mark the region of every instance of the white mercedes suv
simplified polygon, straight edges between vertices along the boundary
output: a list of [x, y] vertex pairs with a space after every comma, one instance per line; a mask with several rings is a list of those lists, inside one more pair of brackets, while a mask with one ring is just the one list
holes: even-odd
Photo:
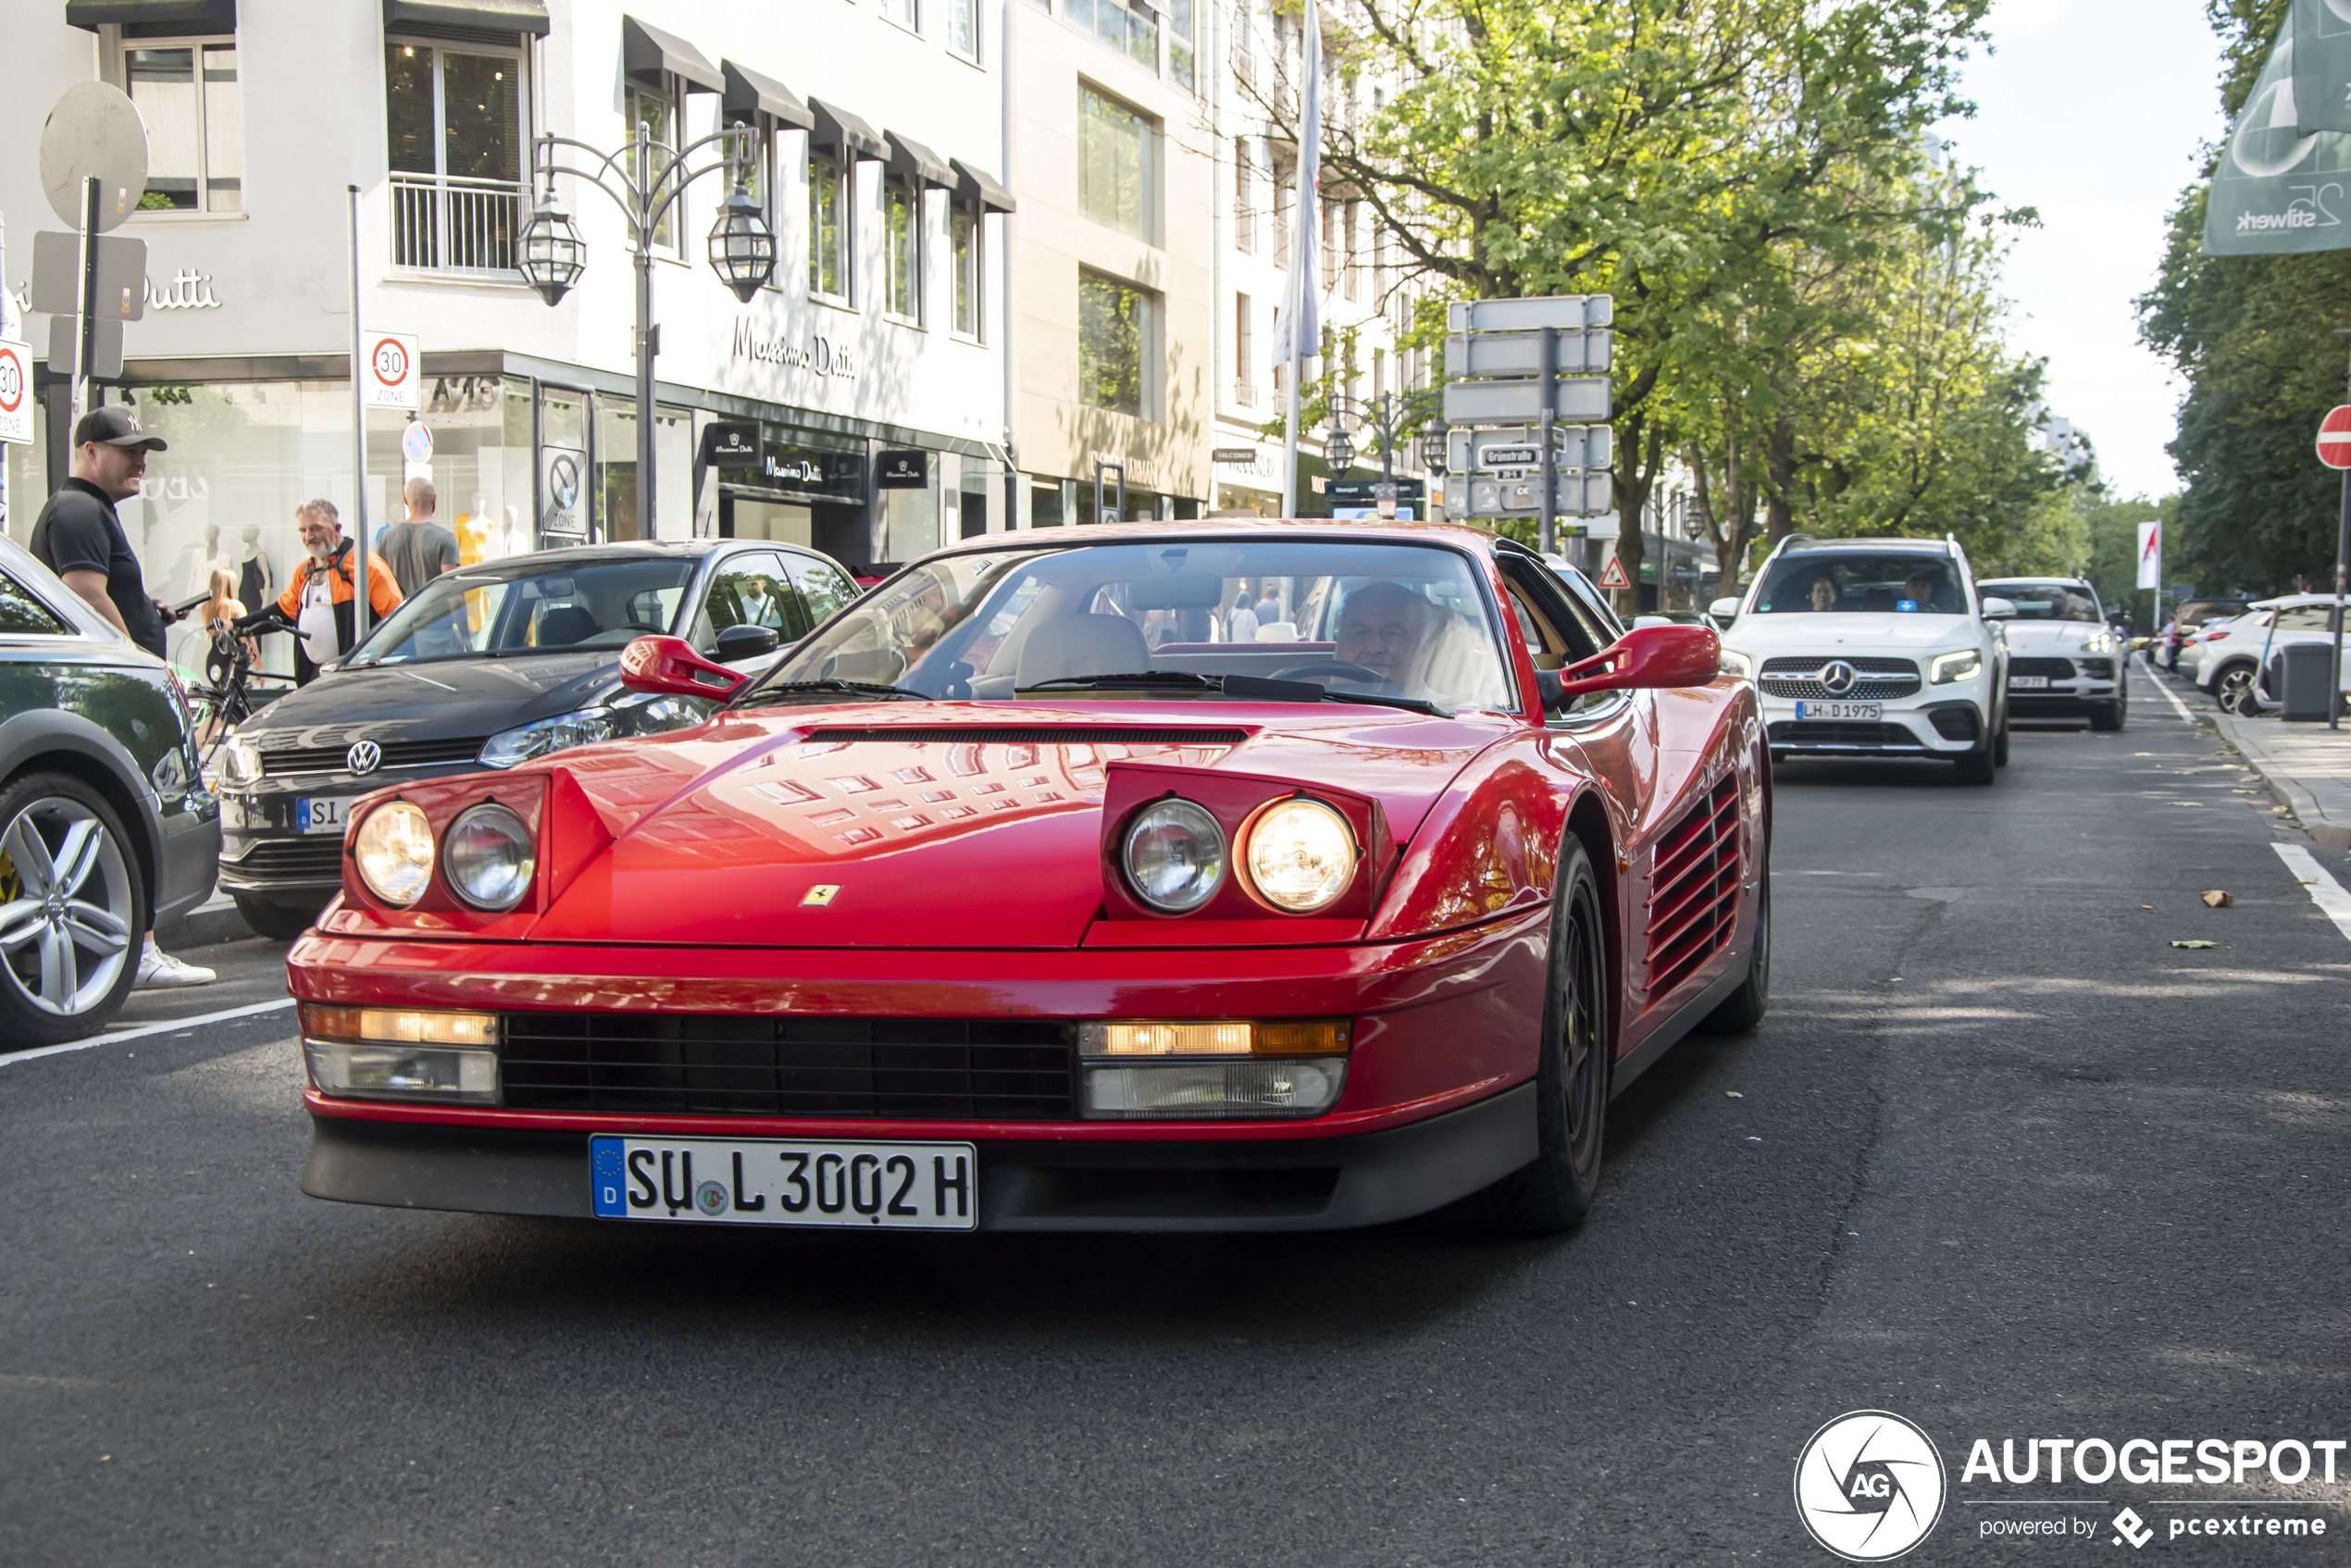
[[1719, 599], [1710, 608], [1717, 618], [1735, 617], [1723, 638], [1724, 671], [1757, 681], [1773, 760], [1794, 755], [1937, 757], [1954, 762], [1959, 782], [1988, 785], [2008, 757], [2008, 650], [2001, 623], [2015, 613], [2011, 603], [1976, 595], [1968, 563], [1956, 540], [1813, 539], [1793, 534], [1767, 560], [1743, 599]]

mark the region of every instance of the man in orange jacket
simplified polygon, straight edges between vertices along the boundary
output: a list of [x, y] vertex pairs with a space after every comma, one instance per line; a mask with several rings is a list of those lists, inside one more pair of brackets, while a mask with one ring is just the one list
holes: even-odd
[[[354, 545], [342, 538], [336, 506], [323, 498], [304, 502], [297, 509], [297, 526], [307, 554], [275, 606], [240, 622], [240, 629], [266, 618], [290, 623], [296, 632], [296, 683], [304, 687], [316, 678], [321, 666], [347, 653], [356, 645]], [[368, 573], [369, 604], [379, 622], [403, 604], [403, 595], [387, 564], [377, 559]]]

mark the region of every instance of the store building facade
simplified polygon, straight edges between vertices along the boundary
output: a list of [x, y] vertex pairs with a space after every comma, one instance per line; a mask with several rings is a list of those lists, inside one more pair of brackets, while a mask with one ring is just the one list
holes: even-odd
[[[396, 519], [403, 478], [426, 472], [468, 561], [566, 542], [724, 534], [811, 542], [863, 572], [1006, 524], [1014, 512], [1007, 455], [1001, 0], [862, 0], [836, 6], [752, 6], [699, 0], [40, 0], [9, 28], [19, 95], [0, 106], [0, 196], [8, 248], [0, 273], [40, 360], [50, 318], [26, 314], [35, 230], [55, 230], [32, 156], [49, 105], [73, 82], [106, 79], [128, 91], [150, 128], [149, 194], [118, 232], [147, 243], [146, 310], [125, 329], [125, 373], [104, 391], [171, 444], [123, 516], [157, 596], [189, 597], [220, 566], [245, 592], [273, 597], [298, 554], [293, 509], [313, 495], [363, 509], [372, 529]], [[545, 132], [616, 149], [639, 122], [673, 148], [734, 123], [753, 128], [758, 153], [742, 176], [777, 239], [776, 277], [743, 305], [706, 266], [704, 239], [729, 188], [716, 172], [691, 182], [654, 235], [655, 505], [637, 516], [632, 257], [620, 208], [583, 181], [558, 175], [554, 188], [588, 247], [586, 274], [552, 309], [521, 280], [515, 245], [534, 204], [531, 139]], [[365, 474], [354, 478], [351, 422], [351, 186], [358, 187], [358, 302], [366, 328], [418, 336], [427, 463], [403, 457], [404, 413], [370, 411]], [[7, 448], [7, 531], [20, 541], [66, 465], [67, 388], [43, 365], [41, 442]], [[758, 456], [709, 461], [711, 425], [755, 422]]]

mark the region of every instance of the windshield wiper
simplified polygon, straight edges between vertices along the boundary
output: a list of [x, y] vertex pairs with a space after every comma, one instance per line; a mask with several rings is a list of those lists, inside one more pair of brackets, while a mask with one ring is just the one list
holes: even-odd
[[1453, 717], [1451, 712], [1430, 701], [1404, 696], [1337, 691], [1318, 683], [1239, 675], [1216, 676], [1180, 671], [1150, 671], [1126, 674], [1058, 678], [1020, 689], [1017, 694], [1098, 690], [1167, 690], [1213, 692], [1238, 701], [1312, 703], [1332, 702], [1394, 707], [1442, 717]]
[[753, 689], [761, 696], [797, 692], [818, 693], [840, 692], [852, 695], [905, 700], [935, 701], [931, 694], [894, 685], [835, 678], [811, 679], [762, 684]]

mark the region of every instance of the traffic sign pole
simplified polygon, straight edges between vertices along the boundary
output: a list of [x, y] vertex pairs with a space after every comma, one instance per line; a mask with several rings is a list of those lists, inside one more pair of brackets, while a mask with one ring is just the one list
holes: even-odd
[[1555, 401], [1549, 393], [1557, 373], [1558, 330], [1547, 325], [1542, 329], [1539, 365], [1539, 384], [1544, 390], [1539, 425], [1540, 480], [1541, 507], [1538, 538], [1540, 551], [1547, 555], [1556, 552], [1556, 498]]
[[90, 411], [91, 374], [95, 344], [96, 259], [102, 186], [94, 174], [83, 179], [84, 211], [81, 235], [79, 315], [72, 394], [73, 416], [76, 423]]
[[350, 369], [354, 415], [354, 470], [353, 510], [355, 533], [355, 648], [366, 640], [370, 628], [370, 551], [367, 534], [365, 488], [367, 479], [365, 376], [367, 372], [363, 354], [359, 248], [358, 186], [347, 186], [350, 238], [352, 348]]

